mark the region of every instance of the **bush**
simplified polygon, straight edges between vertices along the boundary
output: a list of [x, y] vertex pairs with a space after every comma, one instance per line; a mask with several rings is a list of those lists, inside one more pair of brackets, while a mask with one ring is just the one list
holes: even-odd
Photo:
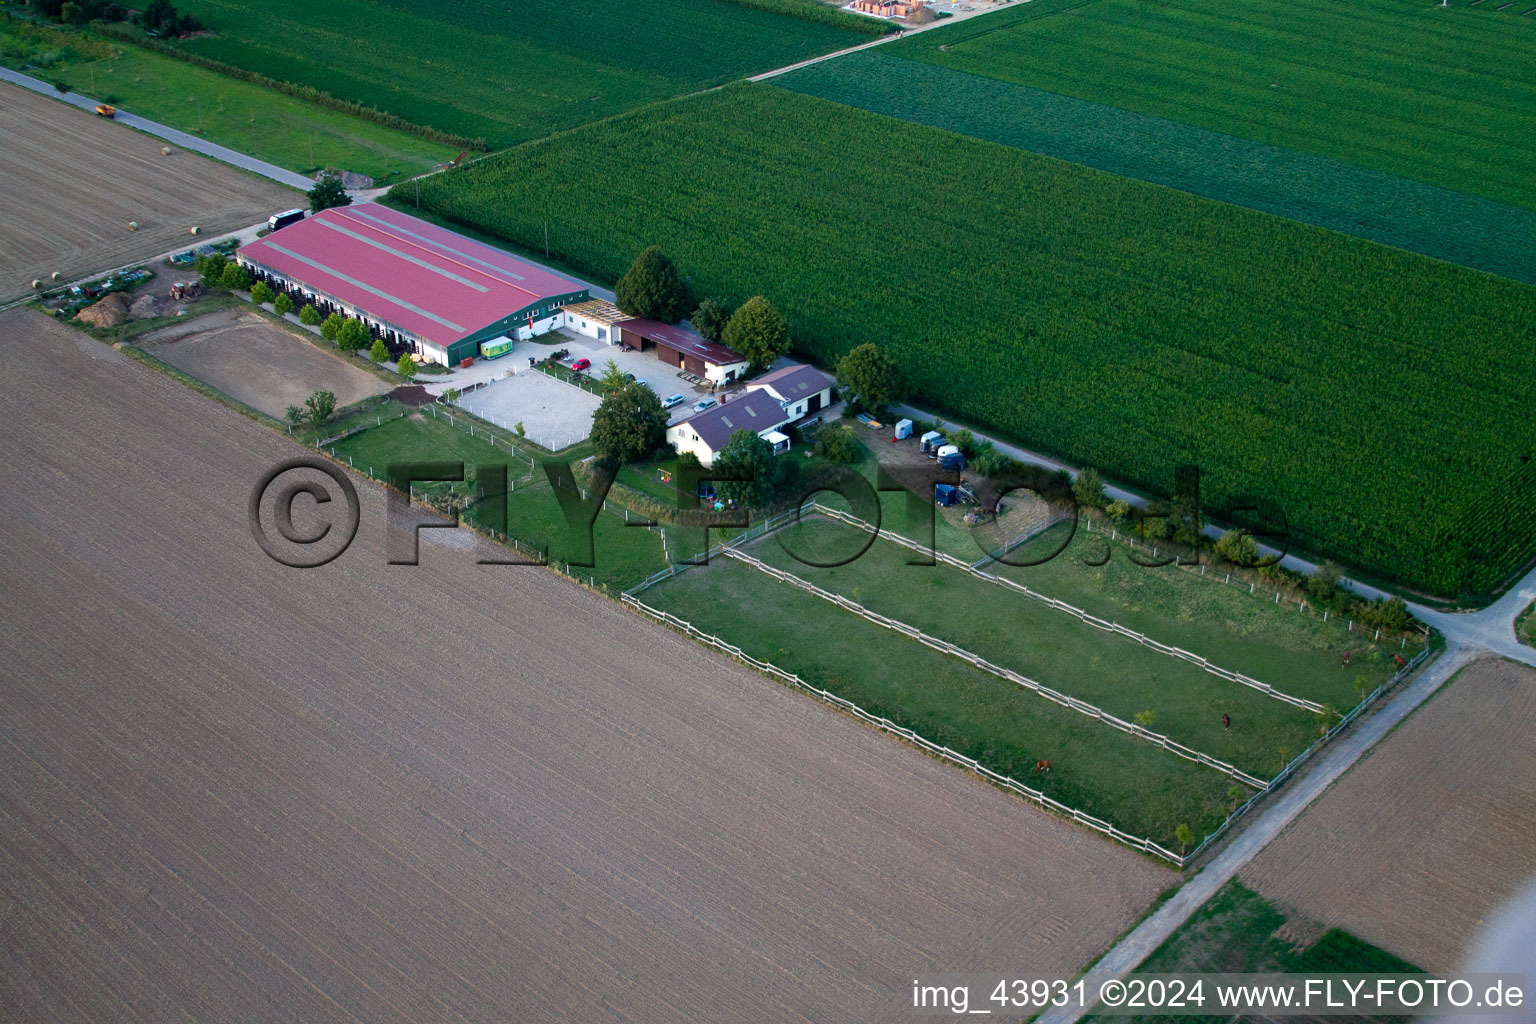
[[322, 317], [316, 308], [311, 304], [306, 304], [302, 309], [299, 315], [300, 322], [305, 325], [310, 326], [322, 325]]
[[274, 297], [272, 290], [265, 282], [257, 281], [251, 287], [251, 300], [253, 304], [261, 305], [267, 303], [272, 302]]
[[851, 427], [845, 423], [840, 422], [823, 427], [818, 433], [813, 450], [816, 455], [833, 462], [848, 464], [860, 461], [862, 457], [862, 447], [857, 440]]
[[381, 364], [388, 361], [389, 355], [388, 349], [382, 338], [374, 340], [369, 354], [370, 360], [377, 364]]
[[1080, 505], [1090, 508], [1104, 508], [1107, 499], [1102, 479], [1097, 470], [1091, 467], [1085, 467], [1078, 475], [1073, 483], [1073, 492]]
[[321, 325], [321, 335], [328, 340], [335, 342], [339, 341], [342, 329], [348, 320], [338, 313], [332, 312]]
[[1258, 563], [1259, 553], [1257, 542], [1251, 534], [1241, 530], [1230, 530], [1223, 534], [1217, 541], [1214, 548], [1216, 554], [1233, 565], [1244, 567], [1251, 567]]
[[400, 377], [407, 381], [411, 381], [414, 377], [416, 373], [416, 364], [411, 354], [408, 352], [401, 356], [397, 364], [397, 371]]
[[279, 315], [285, 316], [292, 311], [294, 304], [292, 298], [285, 292], [277, 294], [272, 302], [274, 311]]

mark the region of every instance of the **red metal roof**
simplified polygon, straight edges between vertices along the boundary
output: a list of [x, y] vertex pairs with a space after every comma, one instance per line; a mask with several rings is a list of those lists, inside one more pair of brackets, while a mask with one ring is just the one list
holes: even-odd
[[275, 232], [240, 249], [238, 255], [428, 341], [443, 347], [544, 299], [586, 291], [583, 285], [501, 250], [379, 204], [369, 203], [329, 209]]
[[710, 364], [727, 366], [746, 361], [741, 355], [726, 347], [707, 340], [696, 332], [684, 327], [644, 318], [635, 318], [619, 322], [615, 326], [668, 346], [688, 355], [698, 357]]

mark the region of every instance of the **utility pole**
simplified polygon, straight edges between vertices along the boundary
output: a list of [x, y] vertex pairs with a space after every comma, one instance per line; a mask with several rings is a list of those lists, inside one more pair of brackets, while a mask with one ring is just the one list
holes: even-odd
[[546, 259], [549, 259], [549, 246], [548, 223], [547, 219], [544, 224], [544, 235], [546, 255]]
[[309, 162], [312, 168], [315, 164], [313, 149], [313, 132], [310, 132], [308, 137], [309, 145]]

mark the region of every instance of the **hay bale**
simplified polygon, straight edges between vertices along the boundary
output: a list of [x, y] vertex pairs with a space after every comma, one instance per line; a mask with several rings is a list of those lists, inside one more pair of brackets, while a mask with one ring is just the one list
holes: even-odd
[[192, 235], [198, 235], [200, 230], [198, 226], [192, 226], [189, 233]]
[[145, 319], [161, 315], [159, 299], [155, 295], [145, 294], [131, 304], [128, 310], [128, 318], [134, 320]]
[[130, 231], [137, 231], [139, 226], [137, 221], [128, 221], [128, 227]]
[[112, 327], [121, 323], [128, 317], [128, 305], [121, 293], [112, 293], [77, 314], [78, 319], [92, 326], [100, 328]]
[[162, 155], [166, 156], [170, 155], [172, 151], [170, 147], [162, 147], [161, 151]]

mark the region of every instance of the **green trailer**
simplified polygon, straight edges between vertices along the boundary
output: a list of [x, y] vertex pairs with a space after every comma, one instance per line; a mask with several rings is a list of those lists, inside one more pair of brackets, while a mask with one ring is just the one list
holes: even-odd
[[508, 354], [513, 350], [515, 342], [507, 336], [496, 337], [480, 343], [479, 348], [481, 356], [486, 359], [495, 359]]

